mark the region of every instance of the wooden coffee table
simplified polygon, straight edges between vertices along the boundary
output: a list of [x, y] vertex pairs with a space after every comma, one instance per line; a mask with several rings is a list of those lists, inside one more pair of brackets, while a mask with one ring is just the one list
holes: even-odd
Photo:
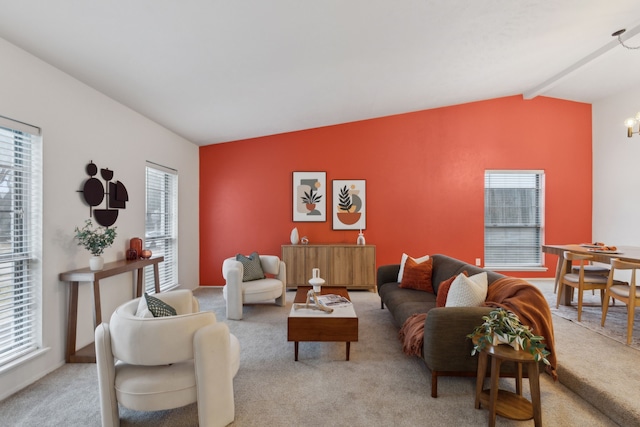
[[[358, 342], [358, 318], [352, 305], [347, 307], [336, 307], [331, 314], [319, 310], [301, 309], [296, 310], [292, 307], [288, 317], [288, 341], [294, 341], [295, 349], [295, 361], [298, 361], [299, 342], [303, 341], [316, 342], [346, 342], [346, 361], [350, 359], [350, 342]], [[335, 294], [351, 299], [345, 287], [334, 287], [322, 286], [320, 294]], [[299, 286], [293, 303], [305, 303], [310, 286]]]

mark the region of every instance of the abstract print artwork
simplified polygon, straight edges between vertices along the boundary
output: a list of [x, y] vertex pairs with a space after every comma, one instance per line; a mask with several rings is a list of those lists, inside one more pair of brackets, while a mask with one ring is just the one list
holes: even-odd
[[326, 200], [327, 196], [326, 187], [326, 172], [293, 172], [293, 222], [322, 222], [326, 221]]
[[333, 180], [333, 230], [354, 230], [366, 228], [366, 180]]

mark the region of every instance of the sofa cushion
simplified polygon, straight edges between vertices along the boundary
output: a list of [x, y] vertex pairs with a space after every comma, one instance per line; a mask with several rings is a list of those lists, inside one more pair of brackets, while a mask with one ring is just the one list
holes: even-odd
[[251, 255], [247, 256], [240, 254], [236, 254], [236, 260], [242, 263], [243, 267], [243, 282], [262, 279], [265, 277], [260, 260], [259, 254], [254, 251]]
[[429, 255], [421, 256], [423, 257], [415, 258], [411, 257], [405, 253], [403, 253], [401, 258], [400, 267], [398, 274], [397, 282], [401, 284], [403, 277], [404, 269], [407, 259], [411, 258], [418, 263], [422, 263], [430, 258]]
[[380, 296], [388, 310], [392, 314], [394, 323], [397, 327], [401, 327], [409, 316], [414, 314], [427, 312], [436, 306], [436, 296], [432, 293], [410, 289], [400, 288], [399, 283], [386, 283], [379, 290]]
[[432, 260], [428, 259], [420, 263], [416, 262], [414, 259], [409, 257], [406, 261], [402, 279], [400, 286], [402, 288], [414, 289], [427, 292], [434, 293], [431, 276], [432, 276]]
[[486, 298], [488, 286], [486, 272], [482, 272], [469, 277], [461, 273], [455, 278], [450, 287], [446, 302], [446, 307], [470, 307], [482, 305]]
[[[454, 280], [456, 279], [457, 275], [455, 275], [444, 281], [440, 283], [438, 287], [438, 291], [436, 301], [436, 307], [445, 307], [446, 305], [447, 297], [451, 286]], [[467, 272], [463, 271], [461, 274], [468, 276]]]

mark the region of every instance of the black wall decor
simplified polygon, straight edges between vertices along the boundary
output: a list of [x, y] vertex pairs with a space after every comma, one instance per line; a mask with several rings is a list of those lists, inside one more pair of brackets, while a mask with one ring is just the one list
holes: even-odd
[[[97, 165], [91, 161], [86, 167], [86, 173], [91, 177], [85, 181], [82, 191], [80, 190], [86, 203], [90, 206], [90, 216], [94, 216], [97, 222], [101, 225], [107, 227], [113, 225], [116, 221], [119, 213], [118, 209], [125, 209], [128, 198], [128, 194], [126, 188], [121, 181], [111, 182], [113, 176], [113, 172], [107, 168], [100, 170], [100, 175], [105, 182], [106, 186], [96, 177], [98, 170]], [[94, 208], [102, 203], [105, 198], [106, 193], [106, 209], [96, 209]]]

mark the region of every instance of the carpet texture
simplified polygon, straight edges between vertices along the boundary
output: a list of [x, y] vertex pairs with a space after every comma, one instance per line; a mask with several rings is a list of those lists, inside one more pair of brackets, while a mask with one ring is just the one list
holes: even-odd
[[[359, 320], [359, 341], [351, 345], [351, 361], [345, 361], [345, 343], [300, 343], [299, 362], [294, 361], [294, 344], [286, 341], [286, 319], [294, 294], [288, 291], [286, 308], [270, 304], [255, 304], [244, 307], [244, 321], [226, 321], [221, 288], [200, 288], [195, 293], [201, 303], [201, 309], [215, 312], [218, 320], [226, 322], [241, 343], [241, 365], [234, 382], [236, 417], [232, 426], [450, 426], [483, 426], [487, 424], [487, 411], [474, 409], [475, 378], [443, 378], [439, 380], [439, 398], [430, 398], [430, 372], [419, 358], [404, 356], [389, 311], [381, 309], [378, 294], [356, 290], [351, 294]], [[95, 364], [68, 364], [0, 403], [0, 425], [23, 426], [61, 425], [68, 426], [98, 426], [100, 422]], [[541, 378], [541, 395], [544, 426], [612, 426], [617, 424], [558, 382], [553, 382], [545, 373]], [[194, 404], [176, 410], [148, 413], [121, 409], [122, 426], [197, 426], [197, 408]], [[497, 426], [533, 426], [533, 421], [517, 422], [498, 417]], [[513, 380], [503, 379], [501, 388], [514, 390]], [[529, 385], [525, 378], [523, 387], [528, 398]]]
[[[640, 406], [637, 401], [640, 372], [637, 368], [640, 364], [640, 352], [637, 346], [626, 346], [626, 307], [617, 302], [615, 306], [610, 307], [604, 329], [600, 326], [601, 312], [600, 298], [597, 292], [594, 297], [589, 291], [585, 292], [584, 302], [589, 304], [583, 307], [582, 322], [577, 322], [577, 299], [574, 295], [574, 305], [555, 308], [557, 295], [553, 293], [554, 280], [529, 280], [540, 289], [547, 299], [554, 317], [554, 325], [559, 362], [558, 373], [562, 384], [611, 417], [614, 421], [623, 426], [640, 426]], [[635, 331], [634, 335], [640, 336], [640, 331]]]

